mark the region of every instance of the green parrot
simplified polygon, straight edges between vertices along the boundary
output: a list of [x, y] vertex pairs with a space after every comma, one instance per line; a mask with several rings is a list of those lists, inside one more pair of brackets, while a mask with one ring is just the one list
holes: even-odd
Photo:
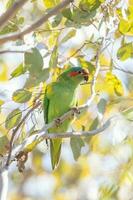
[[[80, 67], [73, 67], [64, 71], [58, 78], [56, 82], [51, 83], [47, 85], [44, 98], [44, 119], [46, 124], [47, 124], [60, 117], [65, 113], [75, 106], [77, 102], [76, 97], [76, 91], [80, 83], [88, 80], [88, 72], [84, 69]], [[51, 159], [52, 169], [56, 169], [55, 168], [58, 164], [60, 156], [62, 139], [52, 139], [54, 140], [50, 140], [50, 149]], [[72, 120], [72, 119], [69, 118], [62, 123], [55, 127], [49, 129], [47, 133], [59, 133], [66, 132]]]

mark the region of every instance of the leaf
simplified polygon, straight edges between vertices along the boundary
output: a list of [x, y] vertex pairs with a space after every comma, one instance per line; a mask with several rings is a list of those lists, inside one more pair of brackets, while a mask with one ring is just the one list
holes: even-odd
[[50, 8], [55, 6], [61, 1], [57, 0], [43, 0], [43, 2], [46, 7], [46, 8]]
[[15, 1], [16, 0], [8, 0], [6, 4], [6, 8], [8, 8], [12, 6]]
[[76, 35], [76, 31], [77, 30], [73, 29], [71, 31], [67, 33], [61, 41], [60, 43], [64, 43], [68, 41], [70, 39]]
[[46, 81], [48, 79], [49, 75], [49, 68], [45, 68], [47, 69], [43, 69], [42, 71], [39, 71], [41, 72], [35, 75], [30, 75], [26, 82], [25, 87], [25, 88], [29, 89], [28, 88], [37, 86], [39, 84], [42, 82]]
[[72, 137], [70, 140], [70, 144], [73, 154], [74, 159], [77, 160], [79, 157], [81, 153], [81, 149], [84, 145], [85, 147], [85, 145], [82, 139], [80, 138]]
[[118, 49], [117, 54], [117, 58], [122, 61], [124, 61], [129, 58], [133, 58], [133, 43], [129, 43], [125, 44]]
[[133, 121], [133, 107], [130, 108], [122, 113], [125, 117], [127, 120], [132, 121]]
[[52, 68], [57, 66], [58, 58], [58, 48], [56, 44], [52, 52], [49, 63], [49, 67]]
[[89, 131], [94, 130], [98, 127], [99, 123], [98, 117], [96, 117], [91, 124], [89, 130], [91, 130]]
[[4, 104], [5, 102], [4, 101], [0, 99], [0, 106]]
[[[119, 30], [122, 34], [127, 35], [130, 35], [130, 29], [132, 28], [132, 22], [128, 21], [130, 20], [121, 19], [119, 25]], [[131, 33], [131, 35], [132, 35], [132, 34]], [[129, 34], [128, 34], [128, 33], [129, 33]]]
[[25, 69], [22, 63], [11, 73], [11, 78], [17, 77], [25, 73], [26, 71], [26, 67]]
[[106, 107], [107, 101], [103, 98], [101, 98], [97, 105], [98, 111], [102, 114], [104, 114]]
[[116, 77], [117, 76], [111, 73], [112, 72], [107, 72], [106, 74], [106, 78], [105, 79], [107, 86], [108, 84], [109, 90], [113, 90], [116, 94], [116, 95], [121, 96], [124, 94], [123, 85], [122, 87], [121, 81]]
[[90, 0], [92, 1], [88, 0], [81, 0], [79, 6], [82, 10], [87, 11], [91, 11], [95, 10], [100, 6], [101, 2], [102, 1], [96, 0]]
[[60, 13], [54, 17], [54, 21], [52, 22], [52, 26], [53, 28], [58, 26], [61, 22], [62, 18], [62, 14]]
[[3, 136], [1, 137], [0, 138], [0, 154], [2, 155], [6, 153], [8, 149], [9, 141], [7, 137], [8, 136]]
[[62, 11], [62, 15], [66, 18], [70, 20], [72, 20], [72, 13], [70, 9], [71, 8], [67, 8]]
[[43, 67], [43, 58], [38, 49], [37, 48], [33, 48], [31, 51], [33, 52], [26, 52], [24, 55], [24, 62], [26, 66], [29, 66], [28, 69], [29, 70], [31, 74], [35, 75], [35, 74], [39, 72], [37, 71], [41, 71]]
[[5, 123], [5, 127], [8, 129], [11, 129], [19, 124], [20, 121], [22, 116], [22, 111], [21, 113], [20, 109], [16, 109], [14, 110], [10, 113], [9, 114], [6, 119]]
[[25, 103], [30, 100], [30, 99], [32, 95], [32, 93], [27, 90], [23, 89], [18, 89], [20, 90], [16, 90], [13, 94], [12, 98], [15, 102], [20, 103]]
[[7, 81], [8, 79], [8, 66], [4, 63], [0, 63], [0, 81]]

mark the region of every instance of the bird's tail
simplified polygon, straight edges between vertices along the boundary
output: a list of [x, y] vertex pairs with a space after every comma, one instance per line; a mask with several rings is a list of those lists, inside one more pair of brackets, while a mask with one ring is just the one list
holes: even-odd
[[61, 139], [53, 139], [55, 140], [50, 140], [50, 149], [51, 159], [52, 169], [54, 170], [57, 165], [58, 165], [60, 157], [61, 149]]

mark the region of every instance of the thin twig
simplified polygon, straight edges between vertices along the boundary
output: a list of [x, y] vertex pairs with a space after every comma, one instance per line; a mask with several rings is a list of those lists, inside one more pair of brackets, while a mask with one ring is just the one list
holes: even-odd
[[28, 51], [18, 50], [2, 50], [1, 49], [0, 54], [13, 53], [18, 53], [22, 54], [26, 52], [31, 52], [27, 50]]
[[[101, 127], [95, 130], [89, 131], [83, 131], [77, 132], [71, 131], [73, 132], [57, 133], [47, 133], [47, 130], [52, 127], [56, 126], [56, 124], [55, 120], [50, 123], [42, 128], [38, 133], [30, 136], [23, 141], [20, 145], [13, 149], [12, 154], [11, 160], [15, 160], [16, 155], [20, 154], [18, 153], [25, 150], [26, 152], [26, 147], [31, 144], [37, 141], [36, 145], [45, 139], [50, 139], [63, 138], [80, 137], [86, 137], [98, 134], [102, 132], [110, 126], [111, 122], [114, 117], [112, 117], [106, 121]], [[73, 110], [70, 110], [70, 111], [66, 113], [62, 116], [59, 118], [61, 123], [67, 119], [73, 114]], [[89, 107], [86, 104], [85, 106], [79, 107], [78, 110], [82, 111]]]
[[133, 75], [133, 72], [128, 70], [123, 69], [116, 66], [113, 66], [114, 69], [121, 71], [130, 75]]
[[4, 27], [8, 22], [11, 18], [13, 18], [19, 9], [21, 9], [21, 7], [29, 0], [16, 0], [12, 6], [4, 13], [2, 14], [4, 15], [0, 16], [0, 29]]
[[29, 33], [30, 33], [35, 30], [48, 20], [51, 16], [56, 15], [58, 13], [64, 8], [72, 2], [72, 0], [65, 0], [59, 4], [52, 9], [50, 10], [38, 20], [30, 26], [27, 28], [26, 28], [20, 32], [15, 33], [13, 34], [5, 35], [0, 37], [0, 44], [3, 44], [7, 42], [8, 41], [14, 41], [18, 39], [22, 39], [24, 36], [25, 35]]
[[9, 152], [7, 158], [6, 165], [4, 166], [8, 167], [9, 165], [12, 152], [13, 145], [15, 136], [16, 136], [16, 134], [21, 126], [25, 121], [30, 114], [31, 113], [39, 106], [42, 104], [39, 102], [33, 106], [22, 119], [15, 129], [13, 131], [9, 145]]
[[102, 39], [100, 50], [99, 48], [96, 54], [96, 63], [95, 61], [96, 69], [95, 74], [94, 74], [92, 82], [90, 89], [91, 91], [91, 95], [87, 102], [87, 104], [89, 107], [96, 95], [95, 87], [97, 78], [100, 71], [99, 57], [101, 53], [103, 50], [102, 49], [104, 40]]

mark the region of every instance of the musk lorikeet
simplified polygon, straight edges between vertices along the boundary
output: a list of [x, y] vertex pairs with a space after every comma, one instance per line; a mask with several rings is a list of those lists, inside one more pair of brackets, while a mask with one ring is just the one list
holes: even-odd
[[[63, 115], [65, 113], [75, 106], [77, 101], [76, 98], [76, 90], [80, 83], [88, 80], [88, 72], [80, 67], [73, 67], [66, 70], [58, 77], [57, 81], [47, 85], [47, 86], [44, 98], [44, 115], [45, 123], [47, 124]], [[50, 140], [50, 146], [51, 160], [52, 168], [54, 169], [57, 165], [59, 161], [60, 156], [62, 139], [52, 139], [54, 140]], [[69, 118], [62, 123], [55, 127], [49, 129], [47, 133], [59, 133], [66, 132], [72, 120], [72, 119]]]

